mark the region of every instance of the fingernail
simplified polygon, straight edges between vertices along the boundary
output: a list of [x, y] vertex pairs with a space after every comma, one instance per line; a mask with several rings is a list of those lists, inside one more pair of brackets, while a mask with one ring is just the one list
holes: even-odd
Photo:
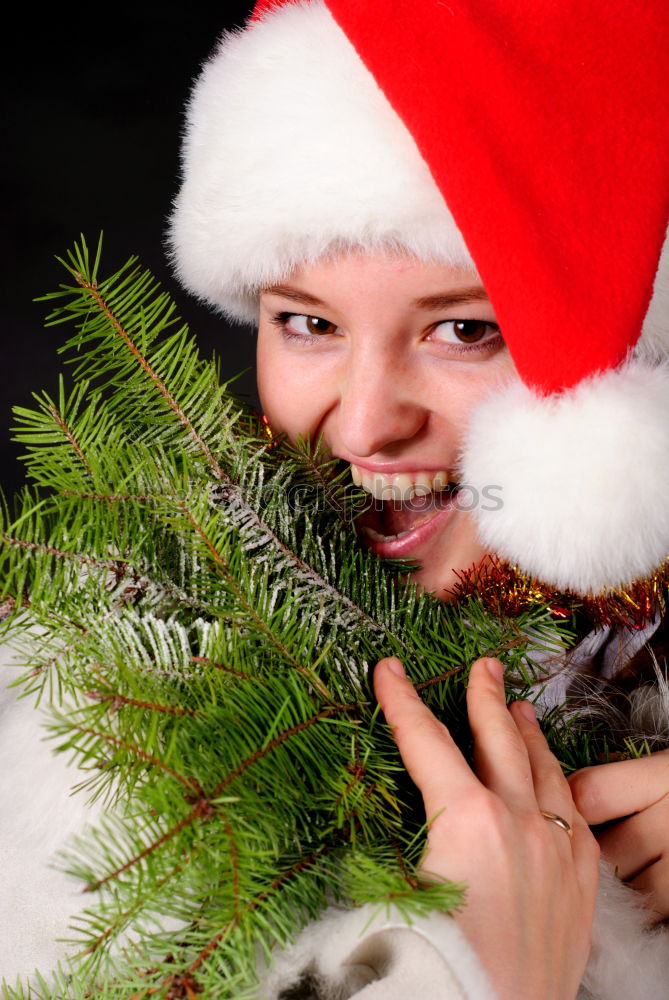
[[398, 659], [392, 658], [387, 661], [387, 669], [393, 673], [397, 676], [402, 677], [406, 676], [402, 663]]
[[485, 660], [487, 668], [491, 676], [496, 682], [501, 683], [503, 682], [504, 672], [504, 668], [502, 664], [498, 659], [493, 658], [489, 658]]
[[525, 718], [527, 720], [535, 725], [539, 725], [534, 707], [531, 702], [524, 700], [518, 702], [520, 712]]

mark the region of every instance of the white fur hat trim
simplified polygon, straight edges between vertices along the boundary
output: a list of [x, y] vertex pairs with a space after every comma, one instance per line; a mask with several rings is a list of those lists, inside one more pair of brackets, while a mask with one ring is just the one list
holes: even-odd
[[256, 322], [258, 290], [285, 279], [294, 268], [345, 248], [404, 251], [427, 260], [438, 260], [475, 270], [461, 235], [414, 141], [322, 1], [289, 4], [238, 33], [225, 36], [197, 82], [189, 104], [183, 156], [183, 184], [175, 203], [169, 239], [178, 275], [185, 286], [234, 320]]
[[475, 513], [481, 538], [488, 549], [550, 585], [591, 595], [650, 575], [669, 556], [669, 365], [653, 366], [637, 359], [619, 368], [580, 383], [576, 388], [559, 396], [539, 398], [519, 381], [498, 390], [478, 407], [471, 418], [463, 451], [462, 478], [482, 495], [484, 486], [496, 485], [502, 501], [501, 509], [483, 509], [495, 505], [480, 505]]

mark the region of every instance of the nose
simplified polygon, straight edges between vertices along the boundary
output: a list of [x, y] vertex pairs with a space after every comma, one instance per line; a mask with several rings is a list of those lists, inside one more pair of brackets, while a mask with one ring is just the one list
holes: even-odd
[[420, 381], [402, 359], [385, 357], [378, 353], [362, 356], [353, 352], [342, 378], [336, 415], [338, 439], [343, 449], [352, 456], [361, 458], [384, 453], [392, 455], [422, 430], [429, 416], [429, 408], [421, 397]]

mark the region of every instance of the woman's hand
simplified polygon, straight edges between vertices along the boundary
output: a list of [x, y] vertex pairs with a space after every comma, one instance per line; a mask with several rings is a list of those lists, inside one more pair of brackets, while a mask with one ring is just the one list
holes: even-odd
[[[466, 906], [456, 917], [487, 971], [501, 1000], [574, 1000], [589, 953], [598, 874], [598, 846], [587, 825], [576, 809], [567, 783], [538, 726], [531, 705], [517, 702], [509, 711], [505, 704], [501, 662], [493, 659], [480, 659], [473, 664], [467, 695], [469, 717], [475, 741], [476, 774], [472, 771], [447, 731], [421, 701], [395, 658], [380, 661], [374, 676], [376, 694], [395, 737], [405, 765], [422, 794], [430, 827], [423, 869], [441, 878], [467, 883]], [[573, 828], [573, 840], [563, 829], [541, 817], [541, 809], [561, 815]]]
[[665, 750], [640, 759], [627, 760], [582, 769], [570, 777], [569, 782], [576, 806], [590, 825], [608, 824], [597, 836], [604, 857], [616, 867], [621, 878], [646, 895], [646, 903], [655, 921], [669, 918], [669, 751]]

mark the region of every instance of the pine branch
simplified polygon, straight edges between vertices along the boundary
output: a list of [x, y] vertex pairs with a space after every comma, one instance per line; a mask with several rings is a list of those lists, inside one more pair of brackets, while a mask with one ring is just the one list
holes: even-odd
[[281, 655], [286, 658], [297, 671], [307, 678], [327, 701], [334, 701], [333, 696], [327, 689], [312, 670], [303, 667], [284, 645], [279, 640], [277, 636], [257, 612], [253, 604], [249, 602], [226, 561], [206, 532], [204, 528], [200, 525], [184, 503], [178, 501], [176, 505], [193, 529], [196, 534], [203, 542], [218, 570], [225, 579], [246, 616], [252, 621], [270, 643], [276, 647]]
[[216, 478], [225, 482], [230, 480], [227, 473], [223, 470], [184, 412], [128, 333], [108, 305], [100, 291], [97, 282], [78, 271], [73, 271], [75, 278], [80, 286], [98, 307], [138, 363], [140, 367], [154, 384], [157, 391], [174, 414], [185, 431], [202, 453]]
[[253, 675], [240, 672], [229, 666], [220, 663], [216, 663], [209, 659], [204, 657], [194, 656], [192, 659], [194, 663], [212, 667], [217, 670], [220, 670], [231, 675], [240, 680], [253, 680]]
[[99, 702], [110, 702], [109, 710], [112, 714], [116, 712], [124, 705], [130, 705], [145, 709], [151, 712], [163, 712], [178, 715], [196, 715], [197, 713], [191, 710], [177, 706], [155, 704], [150, 702], [128, 697], [116, 692], [108, 690], [93, 690], [85, 692], [86, 697]]
[[299, 733], [309, 729], [322, 720], [328, 719], [340, 713], [348, 713], [357, 714], [361, 707], [359, 703], [347, 705], [337, 705], [321, 710], [313, 716], [283, 731], [240, 763], [235, 769], [222, 780], [210, 797], [211, 801], [219, 798], [227, 787], [248, 769], [287, 740]]
[[52, 415], [56, 424], [60, 428], [72, 447], [88, 475], [92, 478], [93, 474], [92, 470], [88, 463], [81, 447], [67, 423], [65, 419], [53, 404], [49, 404], [49, 411]]
[[[99, 251], [92, 262], [83, 242], [67, 258], [76, 285], [60, 289], [50, 323], [75, 322], [74, 390], [18, 413], [29, 472], [37, 486], [13, 521], [6, 517], [2, 569], [8, 597], [31, 612], [15, 620], [35, 689], [46, 682], [65, 701], [53, 733], [87, 770], [83, 787], [117, 807], [99, 830], [73, 848], [68, 868], [100, 897], [80, 921], [84, 948], [73, 962], [71, 978], [41, 991], [44, 998], [127, 1000], [130, 995], [249, 997], [256, 977], [256, 945], [268, 957], [333, 900], [398, 905], [405, 916], [461, 906], [461, 887], [427, 885], [417, 870], [426, 831], [416, 798], [369, 690], [368, 669], [383, 655], [401, 655], [422, 697], [469, 753], [470, 741], [464, 696], [469, 663], [481, 654], [503, 654], [510, 682], [522, 695], [542, 676], [531, 651], [560, 650], [569, 639], [568, 627], [539, 605], [511, 620], [492, 616], [475, 597], [451, 608], [418, 594], [358, 545], [351, 526], [360, 497], [344, 480], [341, 469], [310, 443], [274, 442], [221, 386], [217, 364], [202, 362], [165, 293], [132, 261], [109, 279], [98, 279]], [[177, 920], [181, 930], [170, 938], [146, 925], [157, 915]], [[291, 504], [291, 491], [310, 487], [313, 503]]]
[[59, 559], [72, 561], [82, 565], [104, 570], [117, 574], [119, 570], [120, 561], [102, 561], [77, 552], [69, 552], [44, 544], [21, 539], [14, 537], [2, 532], [0, 538], [6, 545], [24, 549], [31, 553], [48, 555]]
[[[330, 852], [333, 847], [333, 842], [326, 842], [320, 848], [294, 864], [286, 871], [278, 875], [270, 884], [267, 889], [260, 893], [248, 903], [246, 909], [247, 913], [251, 913], [255, 910], [270, 896], [282, 888], [286, 883], [313, 866]], [[203, 964], [231, 931], [238, 925], [239, 917], [237, 917], [213, 937], [187, 969], [190, 974], [197, 972]], [[338, 838], [332, 838], [333, 841]]]
[[[358, 608], [345, 594], [336, 591], [318, 574], [292, 551], [246, 503], [239, 491], [234, 488], [229, 475], [218, 462], [209, 447], [199, 434], [177, 400], [138, 347], [102, 293], [95, 278], [89, 275], [82, 269], [65, 264], [83, 291], [96, 305], [153, 385], [168, 407], [172, 411], [187, 434], [205, 458], [209, 467], [216, 479], [228, 484], [228, 488], [219, 494], [221, 501], [229, 503], [233, 500], [243, 505], [245, 518], [282, 552], [300, 574], [307, 578], [319, 589], [329, 591], [330, 595], [353, 612], [362, 615], [368, 627], [378, 630], [382, 627]], [[164, 299], [158, 298], [153, 311], [158, 312], [165, 307]], [[146, 278], [142, 284], [142, 293], [147, 285], [153, 291], [153, 284]], [[317, 463], [309, 458], [309, 464], [314, 471], [317, 467]], [[145, 295], [139, 300], [144, 303]]]
[[77, 733], [92, 736], [108, 744], [128, 751], [133, 755], [168, 773], [186, 788], [192, 795], [193, 791], [199, 796], [204, 794], [201, 788], [190, 779], [179, 774], [162, 761], [156, 758], [139, 747], [125, 742], [110, 734], [79, 726], [70, 725], [70, 731]]
[[[162, 878], [158, 879], [149, 892], [141, 893], [129, 908], [117, 915], [115, 921], [104, 930], [84, 951], [84, 955], [91, 955], [103, 946], [107, 940], [124, 928], [132, 918], [133, 914], [141, 910], [157, 892], [163, 889], [178, 875], [182, 873], [185, 867], [189, 863], [190, 857], [186, 857]], [[90, 891], [87, 886], [83, 891]]]

